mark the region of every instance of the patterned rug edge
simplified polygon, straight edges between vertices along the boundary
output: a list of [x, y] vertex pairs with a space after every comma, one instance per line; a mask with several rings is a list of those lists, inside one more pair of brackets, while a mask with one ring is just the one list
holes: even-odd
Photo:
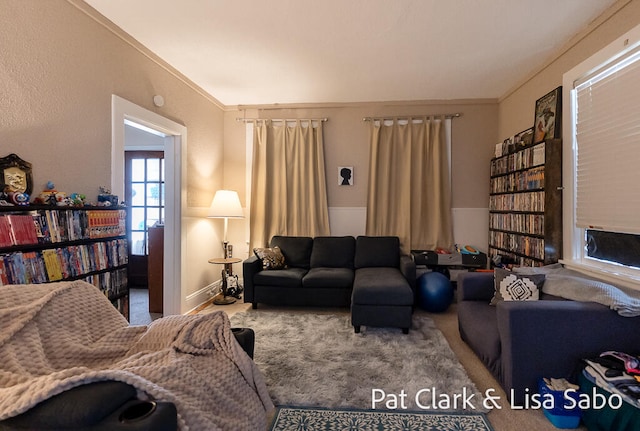
[[[371, 429], [372, 420], [376, 422], [379, 431], [400, 429], [397, 426], [397, 421], [403, 421], [403, 425], [413, 425], [418, 427], [405, 429], [436, 429], [440, 431], [494, 431], [485, 413], [462, 411], [435, 411], [423, 410], [419, 411], [399, 410], [371, 410], [347, 408], [335, 409], [331, 408], [296, 406], [277, 406], [268, 431], [281, 431], [302, 429], [310, 431], [319, 431], [333, 429], [330, 425], [339, 422], [349, 421], [350, 430]], [[438, 428], [421, 428], [426, 425]], [[362, 428], [354, 428], [361, 424]]]

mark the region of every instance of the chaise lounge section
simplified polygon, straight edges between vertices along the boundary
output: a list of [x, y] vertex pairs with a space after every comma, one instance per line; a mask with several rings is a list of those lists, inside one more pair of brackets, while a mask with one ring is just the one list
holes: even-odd
[[415, 278], [415, 264], [409, 256], [400, 254], [400, 245], [398, 237], [361, 237], [357, 237], [355, 261], [355, 276], [351, 304], [351, 319], [356, 333], [360, 332], [361, 326], [394, 327], [400, 327], [406, 335], [410, 330], [414, 300]]

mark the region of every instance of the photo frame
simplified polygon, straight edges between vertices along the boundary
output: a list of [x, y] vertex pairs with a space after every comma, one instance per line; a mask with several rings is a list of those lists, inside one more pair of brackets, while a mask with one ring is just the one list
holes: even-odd
[[351, 166], [342, 166], [338, 168], [338, 184], [344, 186], [350, 186], [354, 184], [354, 180], [353, 167]]
[[562, 125], [561, 117], [562, 111], [562, 86], [560, 86], [545, 95], [536, 101], [535, 110], [535, 114], [533, 130], [533, 143], [538, 143], [548, 139], [553, 139], [560, 138]]
[[0, 192], [4, 191], [8, 193], [12, 192], [23, 193], [31, 196], [33, 189], [33, 184], [32, 167], [31, 163], [25, 161], [15, 154], [12, 153], [7, 156], [0, 159]]
[[533, 143], [533, 135], [534, 133], [533, 128], [529, 128], [515, 135], [514, 140], [516, 144], [519, 148], [527, 146]]

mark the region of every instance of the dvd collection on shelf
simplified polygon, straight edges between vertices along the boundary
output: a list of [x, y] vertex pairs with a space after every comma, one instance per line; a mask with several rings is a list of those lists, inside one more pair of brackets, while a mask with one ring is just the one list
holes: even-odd
[[520, 213], [506, 213], [502, 214], [498, 213], [490, 213], [490, 225], [492, 229], [534, 235], [544, 235], [544, 217], [542, 214]]
[[545, 165], [545, 141], [538, 144], [493, 160], [491, 165], [490, 176], [500, 175], [519, 170], [527, 169], [536, 166]]
[[490, 186], [491, 188], [490, 193], [506, 193], [520, 191], [539, 189], [544, 189], [544, 167], [536, 167], [525, 171], [521, 171], [492, 178]]
[[538, 212], [543, 212], [545, 209], [545, 191], [536, 191], [534, 192], [515, 193], [507, 194], [498, 194], [490, 196], [490, 209], [493, 211], [515, 211]]
[[492, 257], [498, 255], [517, 265], [526, 266], [539, 266], [557, 261], [561, 245], [556, 238], [561, 229], [561, 140], [555, 139], [525, 146], [513, 152], [492, 159], [490, 167], [489, 228], [489, 253]]
[[23, 207], [3, 207], [0, 216], [0, 284], [26, 284], [76, 280], [84, 280], [98, 287], [128, 320], [129, 314], [129, 296], [127, 275], [128, 251], [126, 236], [126, 210], [121, 208], [106, 209], [98, 208], [87, 209], [68, 207], [49, 208]]
[[125, 209], [109, 210], [84, 210], [74, 209], [62, 210], [42, 209], [40, 210], [32, 210], [20, 213], [0, 214], [0, 247], [8, 247], [16, 245], [44, 244], [89, 239], [94, 239], [126, 235], [126, 213]]

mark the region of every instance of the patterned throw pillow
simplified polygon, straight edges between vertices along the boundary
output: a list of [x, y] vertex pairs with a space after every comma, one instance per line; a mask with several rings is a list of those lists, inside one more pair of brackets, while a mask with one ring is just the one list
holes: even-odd
[[494, 273], [495, 277], [495, 292], [490, 304], [495, 305], [500, 301], [525, 301], [538, 300], [541, 288], [545, 280], [545, 274], [517, 274], [501, 268], [496, 268]]
[[277, 246], [271, 248], [254, 248], [254, 252], [256, 256], [262, 260], [263, 268], [264, 270], [281, 269], [285, 268], [285, 260], [283, 255], [279, 247]]

